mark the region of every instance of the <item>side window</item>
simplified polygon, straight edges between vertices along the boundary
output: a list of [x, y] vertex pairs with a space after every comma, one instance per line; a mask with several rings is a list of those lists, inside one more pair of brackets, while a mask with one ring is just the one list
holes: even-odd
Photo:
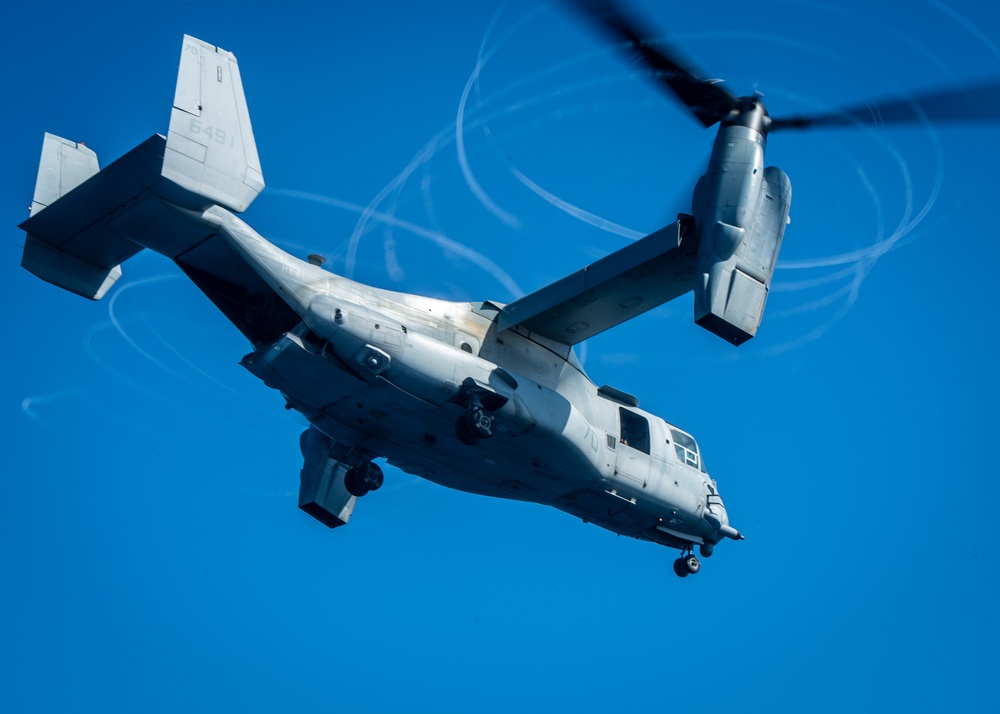
[[679, 460], [684, 463], [695, 468], [699, 468], [699, 456], [697, 444], [693, 438], [686, 434], [675, 429], [671, 428], [670, 430], [675, 446], [675, 450]]
[[650, 454], [650, 435], [648, 422], [646, 418], [620, 407], [621, 432], [620, 437], [620, 442], [646, 454]]

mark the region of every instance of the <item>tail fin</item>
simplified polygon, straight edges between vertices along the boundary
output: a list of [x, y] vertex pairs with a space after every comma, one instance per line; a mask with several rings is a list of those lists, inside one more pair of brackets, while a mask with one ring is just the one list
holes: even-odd
[[95, 153], [79, 144], [45, 134], [31, 216], [19, 226], [28, 233], [21, 265], [44, 280], [90, 299], [99, 300], [122, 275], [120, 264], [145, 247], [173, 258], [206, 237], [206, 226], [183, 218], [170, 205], [200, 211], [216, 204], [240, 213], [256, 198], [264, 185], [238, 67], [234, 55], [185, 35], [168, 136], [155, 135], [101, 171]]
[[63, 216], [68, 213], [65, 202], [59, 204], [59, 209], [46, 210], [68, 196], [68, 203], [76, 203], [78, 224], [87, 227], [90, 216], [86, 214], [88, 191], [79, 189], [100, 172], [96, 154], [81, 144], [45, 133], [29, 220], [20, 225], [28, 232], [21, 265], [42, 279], [78, 294], [97, 299], [103, 296], [121, 275], [120, 262], [139, 251], [140, 247], [123, 238], [113, 236], [100, 242], [105, 256], [97, 260], [93, 250], [85, 251], [83, 257], [78, 250], [68, 249], [63, 234], [76, 232], [67, 226]]
[[31, 213], [32, 216], [49, 205], [100, 171], [96, 154], [82, 144], [71, 142], [51, 134], [45, 133]]
[[179, 187], [236, 212], [243, 212], [265, 187], [237, 62], [233, 54], [185, 35], [164, 158], [162, 176]]

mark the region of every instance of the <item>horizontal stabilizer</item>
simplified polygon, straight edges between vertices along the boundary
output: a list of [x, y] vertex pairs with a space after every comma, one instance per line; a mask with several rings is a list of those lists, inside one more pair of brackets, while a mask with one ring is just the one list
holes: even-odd
[[679, 221], [641, 239], [562, 279], [508, 304], [499, 315], [498, 326], [501, 331], [519, 325], [535, 333], [563, 344], [574, 345], [693, 289], [699, 243], [697, 234], [688, 219]]
[[[163, 138], [154, 136], [105, 168], [89, 177], [63, 195], [55, 196], [48, 179], [42, 189], [36, 188], [36, 202], [31, 217], [19, 226], [28, 233], [21, 265], [41, 279], [93, 300], [100, 299], [121, 275], [120, 264], [141, 250], [141, 246], [123, 236], [111, 227], [115, 214], [127, 211], [139, 196], [159, 180]], [[46, 134], [41, 164], [53, 161], [52, 147], [73, 144]], [[43, 209], [39, 198], [47, 199], [53, 196], [57, 199]], [[46, 169], [39, 167], [39, 184]]]
[[[94, 265], [28, 234], [21, 265], [42, 279], [78, 294], [97, 299], [105, 293], [122, 274], [118, 264], [122, 261], [112, 259], [108, 264]], [[30, 216], [38, 217], [41, 212], [99, 172], [97, 154], [81, 144], [45, 132]], [[45, 218], [37, 218], [38, 230], [49, 233], [58, 232], [54, 226], [63, 221], [47, 213]], [[136, 246], [126, 241], [119, 244], [114, 252], [127, 257], [137, 250]], [[45, 230], [44, 224], [51, 226]]]

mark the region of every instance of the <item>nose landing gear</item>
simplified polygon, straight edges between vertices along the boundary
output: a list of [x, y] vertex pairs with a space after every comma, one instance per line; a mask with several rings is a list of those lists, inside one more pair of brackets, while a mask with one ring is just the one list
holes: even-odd
[[688, 552], [673, 562], [673, 569], [676, 575], [682, 578], [692, 575], [699, 572], [701, 566], [698, 558], [692, 552]]

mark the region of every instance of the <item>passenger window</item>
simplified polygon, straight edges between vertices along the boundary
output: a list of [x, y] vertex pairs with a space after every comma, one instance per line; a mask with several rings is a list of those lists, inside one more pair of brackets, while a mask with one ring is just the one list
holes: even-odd
[[646, 454], [650, 454], [650, 435], [648, 421], [643, 417], [624, 408], [620, 408], [621, 431], [620, 442]]
[[679, 460], [684, 463], [695, 468], [699, 468], [699, 456], [697, 444], [693, 438], [686, 434], [675, 429], [671, 428], [670, 431], [675, 444], [675, 450]]

